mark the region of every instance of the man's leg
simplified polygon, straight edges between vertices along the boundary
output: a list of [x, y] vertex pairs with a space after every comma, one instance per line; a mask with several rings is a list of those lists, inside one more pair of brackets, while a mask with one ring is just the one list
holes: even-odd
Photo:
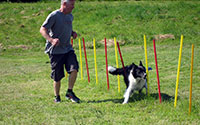
[[54, 81], [54, 94], [55, 96], [59, 96], [61, 83], [59, 80], [58, 82]]
[[77, 76], [77, 70], [74, 70], [74, 72], [73, 70], [69, 76], [69, 82], [68, 89], [71, 89], [72, 90], [74, 86]]
[[76, 102], [79, 103], [80, 99], [76, 96], [72, 89], [73, 89], [77, 76], [77, 70], [75, 70], [71, 72], [69, 78], [69, 83], [68, 90], [66, 94], [66, 98], [70, 99], [72, 102]]
[[55, 80], [53, 85], [54, 87], [54, 92], [55, 98], [54, 102], [58, 103], [62, 101], [61, 100], [59, 93], [60, 95], [60, 90], [61, 82], [59, 80], [57, 83]]
[[70, 99], [72, 102], [76, 102], [79, 103], [80, 99], [77, 97], [76, 96], [74, 92], [73, 91], [74, 86], [76, 81], [78, 69], [79, 68], [77, 59], [75, 54], [74, 51], [70, 51], [66, 56], [66, 60], [65, 64], [67, 72], [70, 72], [69, 75], [70, 73], [69, 78], [68, 89], [66, 94], [66, 98]]
[[57, 102], [61, 102], [60, 94], [61, 80], [64, 76], [64, 68], [63, 63], [64, 65], [64, 59], [63, 61], [64, 54], [57, 54], [53, 55], [54, 54], [50, 55], [49, 56], [50, 59], [52, 72], [51, 73], [51, 77], [54, 81], [53, 84], [54, 90], [55, 100], [53, 101]]

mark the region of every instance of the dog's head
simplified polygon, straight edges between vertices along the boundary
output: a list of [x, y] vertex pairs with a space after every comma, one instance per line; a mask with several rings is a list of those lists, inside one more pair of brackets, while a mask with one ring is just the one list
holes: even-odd
[[140, 66], [138, 66], [133, 63], [132, 64], [132, 71], [133, 69], [132, 74], [134, 77], [134, 78], [139, 79], [146, 79], [146, 70], [142, 63], [142, 62], [141, 60], [139, 65]]

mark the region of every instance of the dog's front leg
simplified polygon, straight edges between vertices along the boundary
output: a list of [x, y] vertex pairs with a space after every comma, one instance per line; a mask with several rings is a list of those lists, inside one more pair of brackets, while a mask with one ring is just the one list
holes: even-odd
[[124, 95], [124, 102], [121, 104], [125, 104], [128, 103], [129, 98], [131, 93], [131, 87], [129, 86]]

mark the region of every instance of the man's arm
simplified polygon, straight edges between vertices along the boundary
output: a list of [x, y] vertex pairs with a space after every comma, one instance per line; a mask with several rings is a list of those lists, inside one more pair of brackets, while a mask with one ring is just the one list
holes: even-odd
[[40, 32], [43, 37], [47, 40], [54, 46], [59, 44], [59, 39], [57, 38], [54, 39], [50, 37], [50, 35], [48, 33], [46, 28], [42, 26], [40, 29]]

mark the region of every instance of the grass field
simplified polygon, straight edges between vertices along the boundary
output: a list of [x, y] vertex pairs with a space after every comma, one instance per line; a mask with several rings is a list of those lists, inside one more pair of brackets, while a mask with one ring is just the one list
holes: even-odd
[[[0, 109], [0, 124], [100, 124], [189, 124], [196, 125], [200, 124], [200, 86], [199, 82], [200, 78], [200, 40], [199, 22], [200, 2], [169, 2], [141, 2], [78, 2], [74, 11], [74, 28], [79, 34], [79, 38], [85, 37], [87, 48], [87, 53], [91, 82], [88, 84], [83, 51], [82, 52], [84, 80], [81, 80], [79, 72], [74, 90], [82, 102], [78, 104], [73, 103], [65, 99], [65, 94], [67, 87], [67, 81], [65, 77], [62, 81], [61, 94], [62, 103], [58, 104], [53, 103], [54, 98], [52, 81], [50, 78], [51, 71], [48, 56], [44, 54], [44, 45], [45, 41], [39, 33], [39, 29], [46, 16], [53, 10], [59, 7], [59, 3], [52, 3], [12, 4], [4, 3], [0, 4], [0, 77]], [[118, 94], [117, 77], [109, 75], [110, 87], [107, 91], [105, 55], [104, 46], [99, 42], [105, 38], [112, 39], [116, 36], [120, 43], [122, 53], [125, 65], [133, 63], [139, 64], [140, 59], [145, 65], [143, 42], [143, 36], [145, 33], [147, 37], [148, 65], [154, 69], [149, 72], [150, 96], [145, 96], [145, 91], [140, 95], [136, 91], [127, 105], [122, 105], [125, 86], [120, 76], [121, 90]], [[159, 70], [162, 104], [159, 103], [156, 73], [152, 39], [158, 34], [173, 34], [175, 38], [156, 41], [158, 65]], [[181, 34], [184, 35], [181, 65], [178, 94], [177, 108], [174, 108], [174, 99], [180, 41]], [[189, 99], [190, 70], [191, 46], [192, 42], [194, 45], [194, 59], [193, 82], [192, 109], [191, 115], [188, 115]], [[97, 44], [97, 63], [99, 84], [96, 85], [95, 80], [94, 59], [92, 43], [92, 38], [96, 38]], [[108, 64], [116, 66], [115, 59], [114, 46], [108, 47]], [[74, 40], [74, 48], [79, 61], [78, 40]]]

